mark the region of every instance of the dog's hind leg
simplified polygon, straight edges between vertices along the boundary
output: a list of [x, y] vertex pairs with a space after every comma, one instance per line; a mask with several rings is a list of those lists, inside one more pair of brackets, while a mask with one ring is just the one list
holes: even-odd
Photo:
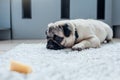
[[107, 33], [107, 36], [105, 40], [107, 41], [107, 43], [111, 42], [113, 38], [113, 32], [111, 28], [107, 28], [109, 29], [106, 29]]
[[88, 48], [96, 48], [100, 47], [100, 41], [96, 36], [92, 36], [92, 37], [86, 39], [77, 44], [75, 44], [72, 48], [72, 50], [78, 50], [78, 51]]

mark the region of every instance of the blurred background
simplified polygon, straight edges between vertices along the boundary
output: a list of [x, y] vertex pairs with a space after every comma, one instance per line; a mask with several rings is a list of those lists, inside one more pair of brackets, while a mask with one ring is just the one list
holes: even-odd
[[15, 39], [45, 39], [45, 32], [48, 23], [58, 21], [56, 20], [69, 19], [76, 19], [80, 18], [87, 19], [95, 19], [103, 21], [110, 25], [114, 32], [114, 36], [115, 38], [119, 38], [120, 36], [120, 11], [119, 7], [120, 3], [120, 0], [0, 0], [0, 39]]

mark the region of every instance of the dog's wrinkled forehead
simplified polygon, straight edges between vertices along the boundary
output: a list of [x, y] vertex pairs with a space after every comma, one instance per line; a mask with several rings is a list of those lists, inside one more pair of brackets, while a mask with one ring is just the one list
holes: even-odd
[[71, 33], [71, 31], [70, 26], [66, 23], [62, 24], [58, 24], [50, 23], [49, 25], [48, 23], [47, 36], [53, 37], [55, 34], [60, 36], [64, 35], [65, 37], [69, 37]]
[[47, 34], [47, 35], [52, 37], [56, 34], [58, 34], [61, 30], [59, 26], [60, 25], [58, 25], [51, 23], [49, 25], [48, 23]]

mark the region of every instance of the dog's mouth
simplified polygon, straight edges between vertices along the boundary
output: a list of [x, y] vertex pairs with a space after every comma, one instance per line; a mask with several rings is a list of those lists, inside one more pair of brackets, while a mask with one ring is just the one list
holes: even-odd
[[58, 50], [66, 48], [54, 40], [50, 39], [49, 41], [48, 39], [47, 46], [46, 45], [47, 49], [49, 49]]

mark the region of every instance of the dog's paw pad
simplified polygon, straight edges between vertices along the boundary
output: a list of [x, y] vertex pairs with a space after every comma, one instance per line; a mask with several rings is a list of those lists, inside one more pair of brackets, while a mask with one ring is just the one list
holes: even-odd
[[72, 48], [73, 51], [81, 51], [83, 49], [81, 48]]

